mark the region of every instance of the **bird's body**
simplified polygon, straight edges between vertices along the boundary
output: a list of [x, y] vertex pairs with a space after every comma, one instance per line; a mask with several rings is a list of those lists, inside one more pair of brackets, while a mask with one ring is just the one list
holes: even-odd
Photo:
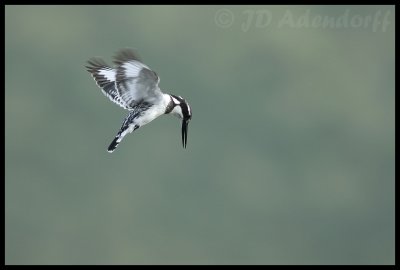
[[110, 67], [101, 58], [94, 58], [88, 61], [87, 70], [91, 73], [97, 84], [105, 95], [112, 101], [123, 108], [130, 111], [125, 119], [117, 135], [109, 146], [108, 151], [112, 153], [124, 137], [135, 130], [145, 125], [164, 114], [172, 114], [182, 119], [182, 140], [185, 148], [187, 139], [187, 125], [191, 118], [191, 110], [188, 104], [182, 97], [163, 93], [158, 85], [160, 80], [157, 74], [144, 64], [140, 60], [133, 50], [129, 49], [123, 49], [118, 52], [113, 60], [117, 67]]

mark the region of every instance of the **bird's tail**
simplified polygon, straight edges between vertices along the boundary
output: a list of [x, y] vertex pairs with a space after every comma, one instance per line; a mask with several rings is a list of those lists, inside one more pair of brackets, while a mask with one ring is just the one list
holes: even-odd
[[110, 153], [112, 153], [114, 151], [121, 141], [123, 137], [119, 132], [118, 134], [113, 140], [109, 146], [107, 151]]
[[132, 132], [140, 127], [137, 125], [133, 125], [135, 126], [131, 129], [128, 129], [128, 127], [124, 125], [113, 140], [109, 146], [107, 150], [108, 152], [112, 153], [117, 147], [122, 140], [128, 133]]

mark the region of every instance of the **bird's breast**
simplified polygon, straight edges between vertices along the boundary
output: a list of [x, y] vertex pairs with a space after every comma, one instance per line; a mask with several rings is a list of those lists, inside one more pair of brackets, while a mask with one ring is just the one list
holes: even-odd
[[163, 114], [165, 110], [166, 109], [162, 106], [154, 106], [142, 114], [142, 115], [138, 120], [137, 118], [137, 123], [142, 126], [152, 121]]

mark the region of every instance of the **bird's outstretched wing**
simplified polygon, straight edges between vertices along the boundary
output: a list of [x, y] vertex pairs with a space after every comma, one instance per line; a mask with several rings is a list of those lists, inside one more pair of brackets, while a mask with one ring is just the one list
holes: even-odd
[[130, 48], [118, 51], [114, 58], [114, 62], [116, 66], [115, 82], [117, 91], [121, 100], [132, 110], [137, 105], [143, 102], [155, 102], [162, 97], [162, 93], [158, 86], [159, 80], [158, 75], [147, 66], [140, 61], [138, 55]]
[[125, 101], [121, 99], [119, 92], [117, 90], [115, 82], [116, 82], [116, 73], [117, 73], [115, 69], [109, 66], [100, 58], [92, 58], [88, 61], [87, 70], [90, 72], [96, 83], [99, 86], [103, 93], [105, 95], [112, 101], [125, 109], [129, 109]]

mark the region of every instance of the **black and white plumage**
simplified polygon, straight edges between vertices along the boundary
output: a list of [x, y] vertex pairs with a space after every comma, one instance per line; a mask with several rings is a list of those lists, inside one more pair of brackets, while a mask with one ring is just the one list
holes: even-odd
[[173, 114], [182, 120], [182, 144], [186, 149], [188, 124], [192, 116], [191, 109], [188, 103], [182, 97], [163, 93], [158, 85], [160, 80], [157, 74], [146, 65], [142, 63], [137, 54], [131, 49], [121, 49], [114, 57], [114, 61], [115, 67], [111, 67], [104, 62], [101, 58], [93, 58], [88, 61], [87, 69], [91, 74], [102, 91], [109, 99], [129, 112], [116, 136], [108, 148], [108, 152], [113, 152], [118, 145], [126, 135], [164, 114]]

